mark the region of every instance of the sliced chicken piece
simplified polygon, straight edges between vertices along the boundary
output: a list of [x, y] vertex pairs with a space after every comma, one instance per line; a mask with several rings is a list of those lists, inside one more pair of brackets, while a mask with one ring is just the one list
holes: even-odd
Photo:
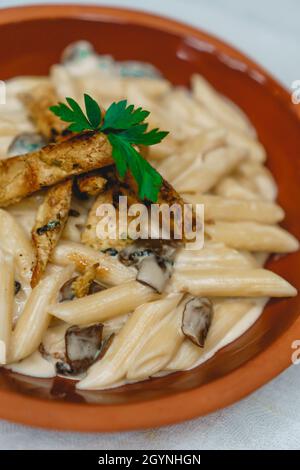
[[37, 213], [35, 225], [32, 231], [32, 239], [36, 254], [36, 261], [32, 273], [31, 286], [34, 287], [39, 281], [46, 268], [49, 259], [60, 237], [68, 217], [68, 214], [70, 209], [72, 190], [72, 180], [68, 180], [56, 185], [49, 189], [43, 202], [39, 208]]
[[61, 141], [63, 135], [68, 136], [71, 132], [66, 131], [67, 123], [62, 121], [50, 111], [49, 107], [56, 104], [60, 101], [53, 86], [47, 83], [43, 83], [24, 93], [20, 94], [20, 99], [26, 107], [29, 116], [36, 126], [38, 131], [50, 142], [53, 141]]
[[50, 144], [38, 151], [0, 161], [0, 206], [4, 207], [16, 202], [38, 190], [44, 187], [51, 186], [66, 179], [73, 175], [78, 175], [99, 168], [106, 166], [112, 163], [111, 152], [111, 146], [107, 138], [104, 134], [97, 132], [86, 132], [77, 135], [65, 141], [55, 144]]
[[[27, 110], [29, 116], [37, 128], [37, 129], [48, 142], [61, 142], [73, 136], [72, 132], [67, 130], [67, 123], [64, 122], [50, 111], [49, 107], [55, 105], [61, 100], [52, 85], [46, 83], [39, 85], [26, 93], [21, 94], [20, 98]], [[99, 194], [104, 187], [106, 180], [99, 175], [92, 175], [78, 176], [78, 187], [81, 192], [91, 196], [95, 196]]]
[[98, 174], [94, 173], [95, 174], [80, 175], [77, 179], [77, 185], [80, 192], [86, 195], [91, 196], [96, 196], [103, 192], [105, 187], [107, 183], [107, 181], [105, 178]]
[[[72, 288], [77, 298], [81, 298], [89, 294], [93, 281], [95, 281], [97, 274], [97, 268], [99, 267], [99, 263], [95, 263], [94, 265], [90, 266], [87, 267], [83, 274], [79, 275], [73, 282], [72, 284]], [[99, 287], [100, 289], [100, 284]]]
[[[120, 184], [117, 182], [103, 193], [99, 194], [89, 212], [85, 227], [82, 233], [81, 238], [81, 242], [95, 249], [103, 251], [113, 249], [119, 251], [132, 242], [132, 240], [127, 237], [127, 233], [124, 232], [124, 236], [120, 235], [119, 222], [119, 217], [118, 196], [127, 196], [128, 207], [133, 203], [138, 203], [139, 201], [134, 197], [132, 195], [129, 189], [124, 188], [120, 189]], [[116, 239], [109, 237], [104, 239], [99, 237], [97, 233], [97, 225], [102, 218], [97, 213], [97, 209], [103, 204], [113, 204], [116, 210]], [[114, 223], [113, 219], [110, 223]], [[128, 217], [128, 224], [130, 221]]]

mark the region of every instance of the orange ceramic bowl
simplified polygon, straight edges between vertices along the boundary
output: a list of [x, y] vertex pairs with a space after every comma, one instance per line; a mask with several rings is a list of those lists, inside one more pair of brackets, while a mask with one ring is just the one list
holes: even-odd
[[[178, 22], [136, 11], [87, 6], [46, 6], [1, 10], [0, 18], [1, 68], [1, 80], [18, 75], [47, 74], [50, 65], [58, 61], [63, 48], [72, 41], [85, 39], [93, 43], [99, 52], [111, 54], [118, 59], [134, 59], [152, 62], [175, 84], [188, 85], [191, 73], [202, 73], [219, 91], [233, 100], [246, 112], [257, 129], [259, 137], [268, 151], [268, 164], [279, 185], [279, 202], [286, 211], [285, 227], [300, 239], [300, 221], [298, 207], [300, 200], [300, 124], [296, 106], [292, 104], [289, 93], [259, 66], [232, 47], [208, 34]], [[165, 425], [178, 422], [208, 413], [239, 400], [270, 380], [290, 365], [293, 341], [300, 338], [300, 297], [270, 302], [260, 319], [240, 338], [219, 352], [209, 361], [196, 369], [105, 392], [76, 392], [72, 381], [60, 379], [36, 379], [0, 370], [0, 417], [32, 425], [50, 428], [83, 431], [116, 431]], [[300, 252], [270, 261], [269, 267], [300, 289]]]

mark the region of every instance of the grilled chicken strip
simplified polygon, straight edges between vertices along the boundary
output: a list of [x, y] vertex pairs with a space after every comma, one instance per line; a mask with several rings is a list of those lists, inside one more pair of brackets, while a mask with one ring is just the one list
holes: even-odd
[[32, 231], [32, 236], [33, 244], [36, 254], [36, 261], [32, 271], [31, 286], [34, 287], [39, 281], [47, 265], [49, 259], [60, 237], [68, 217], [71, 203], [72, 187], [72, 181], [68, 180], [56, 185], [49, 189], [43, 202], [39, 208], [37, 213], [35, 225]]
[[66, 131], [67, 124], [62, 121], [48, 109], [49, 107], [58, 103], [59, 99], [53, 86], [49, 84], [41, 84], [26, 93], [20, 94], [20, 100], [22, 101], [26, 108], [30, 117], [36, 126], [38, 131], [50, 142], [61, 141], [64, 135], [66, 136], [70, 135], [70, 131]]
[[[49, 143], [54, 142], [61, 142], [73, 136], [72, 131], [67, 130], [67, 123], [64, 122], [50, 111], [50, 106], [56, 105], [60, 100], [53, 85], [47, 84], [41, 84], [26, 93], [20, 94], [20, 98], [27, 110], [29, 116], [37, 128], [37, 129]], [[96, 196], [102, 191], [105, 185], [106, 181], [103, 177], [93, 174], [95, 175], [89, 175], [79, 176], [77, 180], [78, 188], [81, 192], [90, 196]]]
[[55, 144], [50, 144], [37, 151], [0, 161], [0, 207], [4, 207], [14, 203], [44, 187], [51, 186], [66, 179], [73, 175], [77, 175], [112, 164], [111, 151], [111, 146], [104, 134], [97, 132], [86, 132], [72, 137], [66, 141]]

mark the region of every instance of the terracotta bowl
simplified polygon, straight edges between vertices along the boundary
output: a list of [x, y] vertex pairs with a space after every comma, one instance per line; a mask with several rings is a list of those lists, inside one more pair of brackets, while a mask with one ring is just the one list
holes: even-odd
[[[118, 59], [134, 59], [152, 62], [175, 84], [188, 85], [190, 74], [197, 72], [203, 74], [217, 89], [237, 103], [248, 115], [258, 131], [258, 135], [268, 152], [268, 164], [279, 185], [279, 202], [287, 212], [283, 226], [300, 239], [299, 205], [300, 199], [300, 124], [296, 106], [292, 104], [289, 93], [259, 66], [232, 47], [208, 34], [174, 21], [140, 12], [98, 7], [74, 6], [46, 6], [0, 10], [0, 44], [5, 45], [0, 51], [2, 80], [18, 75], [47, 74], [50, 66], [58, 61], [63, 48], [71, 42], [80, 39], [91, 41], [99, 52], [111, 54]], [[260, 319], [240, 338], [219, 352], [209, 361], [196, 369], [105, 392], [75, 392], [73, 381], [36, 379], [0, 370], [0, 417], [42, 427], [83, 431], [116, 431], [165, 425], [178, 422], [211, 412], [239, 400], [270, 380], [290, 365], [293, 341], [300, 338], [300, 297], [270, 302]], [[269, 267], [300, 289], [300, 252], [270, 262]]]

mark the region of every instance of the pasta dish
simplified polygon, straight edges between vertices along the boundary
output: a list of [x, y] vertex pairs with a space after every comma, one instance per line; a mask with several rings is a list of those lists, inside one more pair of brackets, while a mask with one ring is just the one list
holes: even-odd
[[[153, 65], [132, 61], [117, 62], [110, 56], [98, 55], [89, 43], [80, 41], [67, 47], [62, 55], [61, 63], [53, 65], [48, 77], [23, 76], [6, 81], [6, 104], [0, 107], [0, 365], [21, 374], [47, 378], [57, 375], [76, 380], [77, 389], [101, 390], [193, 368], [208, 360], [219, 350], [243, 334], [259, 317], [270, 297], [295, 297], [297, 290], [284, 279], [263, 266], [271, 254], [285, 254], [299, 250], [298, 240], [279, 225], [284, 218], [284, 210], [276, 203], [277, 187], [272, 175], [265, 165], [266, 152], [247, 116], [232, 102], [220, 94], [200, 75], [191, 76], [191, 89], [172, 85]], [[156, 200], [168, 204], [204, 204], [204, 247], [190, 250], [175, 240], [135, 240], [127, 236], [101, 240], [97, 233], [98, 207], [108, 202], [116, 208], [118, 225], [120, 216], [117, 197], [126, 196], [129, 202]], [[128, 132], [112, 115], [118, 107], [131, 123]], [[107, 111], [101, 127], [95, 100]], [[99, 132], [84, 131], [83, 123], [98, 123]], [[138, 114], [146, 118], [150, 131], [142, 137], [153, 141], [147, 145], [140, 136], [147, 128]], [[80, 111], [85, 99], [87, 118]], [[128, 153], [126, 161], [121, 159], [125, 149]]]

